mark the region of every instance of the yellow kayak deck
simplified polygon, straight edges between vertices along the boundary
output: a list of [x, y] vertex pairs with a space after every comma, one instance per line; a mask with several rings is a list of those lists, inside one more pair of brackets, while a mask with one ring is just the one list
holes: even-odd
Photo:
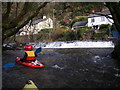
[[30, 89], [35, 90], [39, 90], [32, 80], [28, 80], [25, 85], [23, 89], [24, 90], [29, 90]]

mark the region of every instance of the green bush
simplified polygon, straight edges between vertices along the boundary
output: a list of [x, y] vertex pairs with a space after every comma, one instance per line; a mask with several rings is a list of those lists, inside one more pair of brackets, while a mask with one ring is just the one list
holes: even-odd
[[109, 30], [111, 26], [108, 24], [102, 24], [101, 26], [100, 24], [100, 29], [98, 30], [101, 30], [104, 35], [107, 34], [105, 35], [109, 35]]
[[63, 26], [59, 27], [65, 30], [69, 29], [69, 27]]
[[94, 31], [92, 38], [94, 38], [95, 40], [95, 38], [99, 40], [102, 40], [106, 35], [109, 36], [109, 29], [105, 28], [101, 30], [103, 31], [100, 33], [95, 33]]
[[[107, 28], [103, 28], [99, 31], [101, 31], [100, 33], [98, 32], [99, 33], [96, 32], [92, 29], [88, 27], [86, 27], [78, 29], [72, 30], [68, 29], [68, 27], [63, 26], [55, 29], [43, 29], [37, 34], [32, 36], [32, 34], [30, 37], [30, 35], [23, 38], [23, 36], [18, 36], [15, 38], [19, 41], [21, 40], [25, 42], [34, 41], [38, 42], [43, 41], [65, 41], [80, 40], [88, 40], [93, 39], [93, 40], [95, 39], [100, 40], [104, 39], [105, 35], [107, 37], [109, 34], [109, 29]], [[14, 37], [9, 38], [12, 39], [14, 39]]]
[[75, 40], [80, 40], [81, 37], [82, 39], [84, 32], [83, 30], [74, 30], [76, 31], [70, 30], [72, 31], [63, 32], [61, 36], [62, 37], [64, 37], [64, 40], [68, 41]]
[[100, 26], [100, 30], [105, 30], [110, 28], [110, 25], [108, 24], [103, 24], [101, 25]]
[[45, 32], [43, 33], [48, 33], [54, 31], [54, 29], [53, 28], [49, 29], [45, 28], [47, 29], [40, 29], [42, 30], [38, 33]]
[[36, 39], [41, 41], [46, 40], [52, 39], [52, 37], [54, 34], [54, 29], [52, 28], [50, 29], [42, 29], [41, 32], [40, 30]]

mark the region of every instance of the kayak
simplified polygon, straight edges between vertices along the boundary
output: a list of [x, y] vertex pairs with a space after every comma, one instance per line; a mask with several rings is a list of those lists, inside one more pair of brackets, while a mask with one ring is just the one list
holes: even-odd
[[18, 62], [18, 64], [20, 64], [31, 67], [36, 67], [40, 68], [44, 67], [44, 65], [38, 61], [39, 63], [36, 64], [35, 62]]
[[24, 62], [18, 61], [15, 63], [20, 64], [30, 67], [41, 68], [45, 66], [40, 62], [37, 60], [34, 61], [36, 62]]
[[24, 90], [30, 90], [28, 89], [38, 90], [37, 86], [36, 86], [32, 80], [28, 80], [25, 85], [23, 89]]

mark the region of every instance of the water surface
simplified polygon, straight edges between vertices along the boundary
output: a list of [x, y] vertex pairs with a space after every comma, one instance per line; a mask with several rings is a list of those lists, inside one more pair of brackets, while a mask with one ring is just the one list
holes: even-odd
[[[15, 67], [7, 68], [3, 68], [2, 84], [3, 88], [23, 88], [27, 80], [31, 79], [35, 83], [38, 88], [102, 88], [115, 88], [120, 87], [120, 62], [111, 58], [110, 53], [114, 50], [112, 49], [46, 49], [44, 53], [39, 53], [37, 59], [45, 65], [45, 68], [37, 69], [20, 65], [15, 65]], [[14, 50], [16, 51], [10, 50], [8, 50], [3, 52], [3, 65], [10, 62], [14, 62], [14, 61], [17, 56], [22, 57], [24, 53], [24, 51], [20, 50]]]

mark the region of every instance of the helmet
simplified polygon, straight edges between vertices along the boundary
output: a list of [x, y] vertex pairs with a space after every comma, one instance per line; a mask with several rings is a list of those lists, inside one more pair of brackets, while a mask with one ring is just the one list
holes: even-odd
[[33, 46], [31, 45], [27, 45], [23, 48], [27, 51], [33, 50]]

